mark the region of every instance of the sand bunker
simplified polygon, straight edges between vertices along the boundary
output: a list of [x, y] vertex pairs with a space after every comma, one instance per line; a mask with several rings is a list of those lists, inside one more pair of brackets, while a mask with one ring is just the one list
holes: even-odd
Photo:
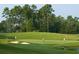
[[31, 44], [26, 42], [25, 42], [21, 42], [21, 44]]
[[31, 44], [27, 42], [16, 41], [12, 41], [8, 43], [17, 44]]
[[8, 43], [18, 44], [20, 42], [18, 41], [12, 41]]

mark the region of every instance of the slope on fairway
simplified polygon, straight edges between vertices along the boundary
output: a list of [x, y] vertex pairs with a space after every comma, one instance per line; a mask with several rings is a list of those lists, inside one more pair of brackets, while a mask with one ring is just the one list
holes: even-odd
[[[20, 33], [1, 33], [0, 36], [1, 40], [0, 38], [0, 54], [3, 53], [10, 53], [8, 54], [12, 53], [11, 54], [15, 53], [19, 54], [17, 53], [21, 54], [20, 53], [22, 54], [27, 53], [25, 54], [29, 53], [33, 54], [31, 53], [39, 53], [37, 54], [42, 53], [44, 54], [47, 53], [45, 54], [50, 53], [48, 54], [53, 53], [79, 53], [79, 51], [75, 51], [78, 50], [75, 48], [78, 48], [79, 50], [79, 43], [78, 39], [79, 41], [78, 37], [79, 39], [79, 34], [63, 34], [53, 33], [39, 32], [24, 32]], [[14, 41], [22, 41], [31, 43], [27, 45], [28, 44], [19, 44], [21, 43], [17, 44], [8, 44], [8, 42], [9, 40]], [[66, 38], [66, 40], [62, 40], [65, 38]], [[13, 38], [16, 36], [16, 39]]]
[[3, 44], [1, 45], [0, 46], [0, 54], [62, 54], [69, 53], [67, 54], [75, 53], [79, 53], [79, 51], [76, 51], [76, 49], [71, 47], [67, 48], [69, 47], [57, 46], [56, 46], [48, 44], [32, 44], [28, 45], [16, 44], [9, 44], [11, 45], [7, 44], [5, 45]]
[[[65, 34], [53, 33], [40, 32], [21, 32], [19, 33], [4, 33], [3, 35], [12, 37], [16, 36], [16, 39], [19, 39], [17, 40], [22, 39], [35, 39], [40, 40], [44, 38], [46, 40], [63, 40], [65, 38], [67, 40], [79, 40], [79, 34]], [[2, 35], [2, 34], [1, 33], [1, 35]]]

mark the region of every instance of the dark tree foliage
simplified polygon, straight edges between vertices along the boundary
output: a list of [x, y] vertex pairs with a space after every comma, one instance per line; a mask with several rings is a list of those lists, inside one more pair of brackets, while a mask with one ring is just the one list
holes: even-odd
[[7, 7], [5, 7], [2, 14], [3, 14], [3, 17], [7, 20], [1, 21], [0, 26], [0, 32], [31, 32], [35, 31], [40, 32], [50, 32], [61, 33], [72, 34], [79, 33], [79, 22], [77, 17], [68, 16], [66, 19], [64, 17], [60, 16], [57, 16], [53, 13], [55, 12], [52, 5], [48, 4], [45, 5], [39, 9], [37, 9], [37, 6], [33, 4], [34, 5], [30, 5], [26, 4], [22, 6], [19, 5], [15, 6], [11, 9], [10, 9]]

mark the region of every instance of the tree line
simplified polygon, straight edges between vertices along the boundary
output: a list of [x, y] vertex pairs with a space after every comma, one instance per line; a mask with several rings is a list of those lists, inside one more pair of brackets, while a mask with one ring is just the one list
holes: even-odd
[[7, 7], [6, 6], [3, 10], [2, 16], [3, 14], [2, 18], [3, 16], [6, 20], [1, 21], [0, 24], [0, 32], [34, 32], [32, 31], [41, 32], [50, 32], [61, 33], [72, 34], [79, 33], [79, 22], [77, 17], [73, 17], [70, 15], [71, 16], [67, 16], [67, 18], [62, 17], [64, 16], [57, 16], [54, 14], [55, 10], [54, 10], [52, 5], [48, 4], [46, 4], [39, 9], [38, 9], [36, 5], [32, 4], [34, 5], [30, 5], [26, 4], [22, 6], [19, 5], [15, 6], [11, 9], [10, 9]]

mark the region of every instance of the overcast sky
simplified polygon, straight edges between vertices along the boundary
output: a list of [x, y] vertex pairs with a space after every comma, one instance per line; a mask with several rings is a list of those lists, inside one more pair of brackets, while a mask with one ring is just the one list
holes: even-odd
[[[55, 11], [54, 14], [58, 16], [59, 15], [66, 17], [65, 18], [69, 15], [71, 15], [75, 17], [75, 16], [78, 17], [79, 17], [79, 4], [56, 4], [52, 5], [52, 6]], [[0, 4], [0, 22], [2, 20], [1, 16], [2, 14], [2, 10], [3, 12], [4, 7], [9, 7], [10, 9], [14, 7], [16, 5], [14, 4]], [[37, 7], [40, 8], [44, 5], [38, 4]]]

